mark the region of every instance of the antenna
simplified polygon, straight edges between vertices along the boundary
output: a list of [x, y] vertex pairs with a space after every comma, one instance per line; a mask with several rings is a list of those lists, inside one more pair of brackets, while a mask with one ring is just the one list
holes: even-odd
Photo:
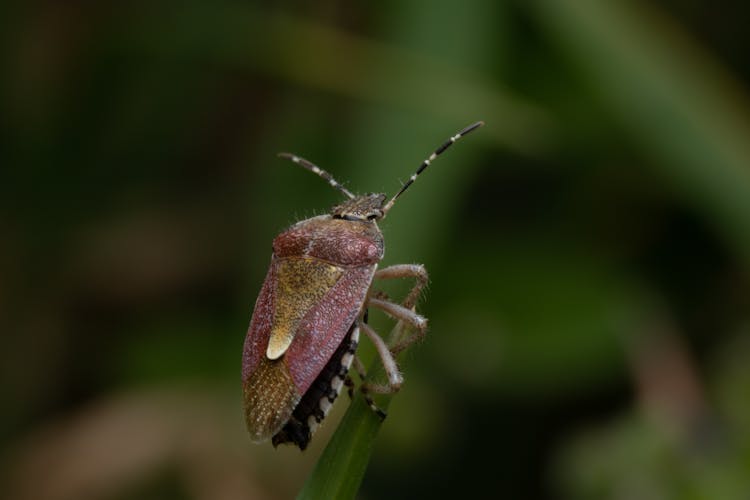
[[288, 159], [297, 164], [319, 176], [328, 182], [328, 184], [338, 190], [350, 199], [354, 199], [355, 195], [348, 190], [341, 184], [333, 178], [331, 174], [305, 159], [289, 153], [282, 153], [277, 154], [281, 158]]
[[451, 137], [431, 154], [427, 159], [425, 159], [416, 171], [394, 196], [385, 204], [382, 210], [383, 212], [383, 217], [392, 208], [396, 201], [413, 183], [416, 179], [433, 161], [453, 144], [464, 136], [484, 125], [484, 121], [479, 121], [466, 127]]

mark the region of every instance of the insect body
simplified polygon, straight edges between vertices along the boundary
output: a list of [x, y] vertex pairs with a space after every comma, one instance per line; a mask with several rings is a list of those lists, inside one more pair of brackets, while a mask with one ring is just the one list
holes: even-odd
[[[481, 126], [484, 122], [477, 122], [454, 135], [426, 159], [397, 193], [388, 202], [384, 194], [353, 195], [326, 172], [304, 159], [284, 153], [280, 155], [319, 175], [346, 196], [347, 200], [331, 209], [331, 213], [298, 222], [274, 238], [271, 264], [257, 300], [244, 345], [242, 375], [246, 423], [252, 439], [259, 442], [272, 438], [272, 444], [293, 443], [303, 451], [344, 385], [353, 386], [348, 374], [353, 363], [363, 378], [363, 370], [355, 355], [361, 330], [374, 344], [387, 373], [388, 385], [364, 383], [361, 387], [369, 404], [382, 418], [386, 415], [374, 405], [367, 392], [391, 393], [399, 389], [402, 379], [393, 355], [423, 336], [426, 331], [427, 320], [412, 310], [427, 279], [427, 275], [422, 265], [396, 265], [377, 270], [384, 253], [384, 240], [376, 221], [385, 217], [398, 198], [433, 160], [461, 137]], [[396, 345], [388, 345], [365, 321], [369, 306], [380, 309], [389, 315], [412, 326], [414, 333]], [[415, 278], [416, 284], [400, 305], [372, 292], [373, 279]]]

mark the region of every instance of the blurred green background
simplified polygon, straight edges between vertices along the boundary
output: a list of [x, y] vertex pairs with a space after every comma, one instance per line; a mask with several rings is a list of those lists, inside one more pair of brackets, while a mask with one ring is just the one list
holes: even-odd
[[[394, 192], [435, 147], [466, 124], [481, 119], [488, 123], [435, 162], [381, 224], [388, 244], [384, 264], [424, 262], [432, 279], [420, 310], [432, 320], [428, 338], [406, 356], [404, 389], [395, 398], [360, 493], [361, 499], [483, 497], [538, 499], [746, 499], [750, 493], [750, 116], [749, 8], [744, 2], [568, 0], [325, 2], [222, 2], [11, 2], [2, 9], [2, 165], [0, 169], [0, 251], [1, 489], [18, 499], [277, 499], [295, 495], [347, 405], [345, 397], [306, 452], [249, 443], [242, 420], [239, 374], [243, 338], [270, 256], [271, 238], [300, 218], [323, 213], [341, 197], [315, 176], [275, 157], [278, 151], [293, 151], [321, 165], [354, 192]], [[376, 327], [386, 332], [390, 322], [373, 314]]]

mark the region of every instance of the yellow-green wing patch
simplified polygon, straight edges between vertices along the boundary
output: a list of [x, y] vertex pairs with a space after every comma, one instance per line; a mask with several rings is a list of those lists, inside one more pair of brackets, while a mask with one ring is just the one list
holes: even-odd
[[271, 360], [277, 359], [284, 354], [291, 344], [301, 321], [307, 312], [324, 297], [327, 292], [333, 287], [343, 274], [343, 269], [314, 258], [305, 257], [281, 259], [278, 264], [274, 314], [270, 336], [266, 354], [267, 358]]

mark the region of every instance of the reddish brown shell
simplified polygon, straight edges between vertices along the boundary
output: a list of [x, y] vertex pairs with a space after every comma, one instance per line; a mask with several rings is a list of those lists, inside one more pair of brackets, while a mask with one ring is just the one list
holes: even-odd
[[[375, 222], [335, 219], [330, 216], [320, 216], [297, 223], [274, 239], [271, 265], [256, 303], [244, 346], [242, 375], [246, 422], [252, 438], [257, 441], [268, 439], [283, 427], [301, 398], [324, 367], [360, 314], [376, 268], [384, 252], [382, 235]], [[293, 329], [290, 344], [276, 360], [267, 356], [270, 336]], [[319, 280], [315, 277], [321, 268], [335, 269], [335, 279]], [[279, 313], [296, 308], [295, 314]]]

